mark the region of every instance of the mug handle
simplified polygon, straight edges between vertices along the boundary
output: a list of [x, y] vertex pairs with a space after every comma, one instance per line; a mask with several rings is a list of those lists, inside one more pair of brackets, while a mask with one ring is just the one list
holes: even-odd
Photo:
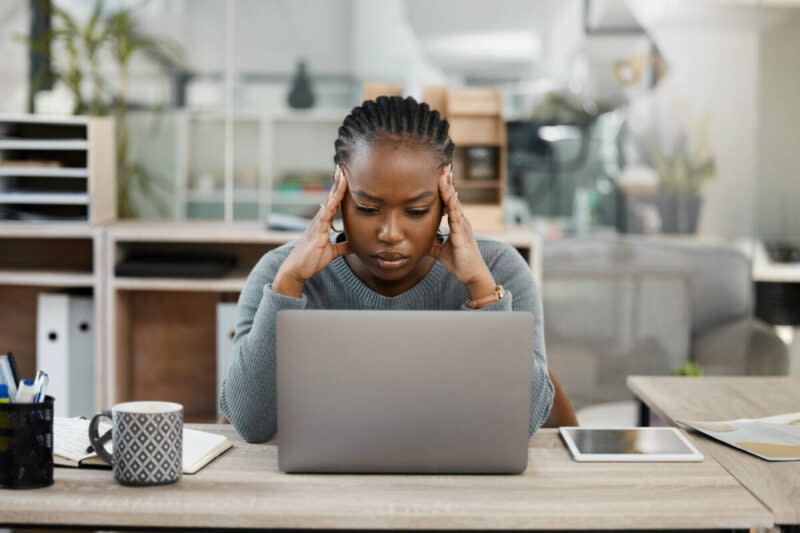
[[89, 439], [94, 450], [98, 455], [98, 456], [110, 465], [114, 464], [113, 458], [104, 447], [105, 443], [112, 439], [112, 430], [110, 429], [102, 436], [98, 436], [98, 429], [100, 418], [105, 417], [113, 420], [112, 415], [110, 411], [104, 411], [93, 416], [88, 431], [89, 435]]

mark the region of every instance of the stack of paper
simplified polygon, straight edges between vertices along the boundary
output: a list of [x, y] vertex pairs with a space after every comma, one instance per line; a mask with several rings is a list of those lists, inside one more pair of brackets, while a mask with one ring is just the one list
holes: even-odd
[[800, 412], [797, 412], [755, 419], [740, 419], [724, 421], [693, 421], [681, 419], [676, 420], [685, 425], [737, 448], [767, 460], [774, 461], [783, 461], [800, 460]]

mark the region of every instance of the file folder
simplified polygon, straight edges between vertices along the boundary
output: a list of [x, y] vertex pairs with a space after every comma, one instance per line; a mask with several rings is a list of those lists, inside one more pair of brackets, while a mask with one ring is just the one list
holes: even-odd
[[63, 417], [90, 416], [94, 414], [94, 322], [93, 301], [92, 297], [53, 293], [40, 293], [37, 299], [37, 335], [36, 350], [37, 368], [48, 373], [50, 378], [47, 394], [55, 398], [53, 415]]

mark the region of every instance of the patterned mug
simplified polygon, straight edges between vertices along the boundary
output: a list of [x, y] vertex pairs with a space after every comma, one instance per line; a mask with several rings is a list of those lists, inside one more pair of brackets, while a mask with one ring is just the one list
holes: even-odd
[[[105, 411], [94, 416], [89, 427], [89, 439], [96, 453], [112, 466], [114, 479], [121, 484], [141, 486], [169, 484], [179, 481], [182, 474], [183, 406], [177, 403], [149, 401], [139, 401], [118, 404], [112, 407], [111, 411]], [[111, 418], [113, 427], [102, 436], [97, 433], [101, 417]], [[113, 455], [106, 450], [104, 446], [111, 439], [113, 443]]]

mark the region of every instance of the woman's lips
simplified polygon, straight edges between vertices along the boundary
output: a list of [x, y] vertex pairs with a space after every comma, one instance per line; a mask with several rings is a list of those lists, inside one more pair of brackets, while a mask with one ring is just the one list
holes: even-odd
[[403, 256], [399, 254], [378, 254], [374, 256], [380, 267], [387, 270], [396, 269], [401, 267], [407, 262], [409, 258], [407, 256]]

